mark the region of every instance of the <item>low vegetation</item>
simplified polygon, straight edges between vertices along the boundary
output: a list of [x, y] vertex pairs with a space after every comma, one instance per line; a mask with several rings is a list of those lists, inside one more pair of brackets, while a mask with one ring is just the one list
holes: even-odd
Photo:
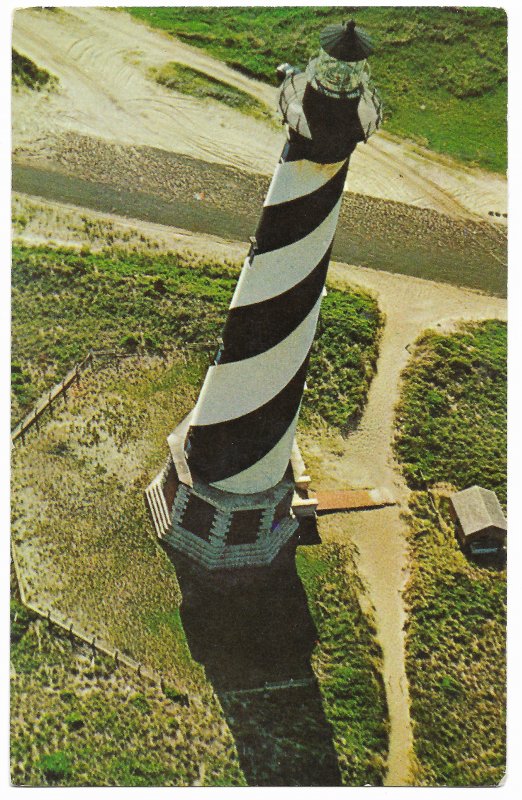
[[411, 499], [410, 530], [410, 578], [405, 598], [409, 608], [406, 648], [418, 783], [424, 785], [482, 786], [499, 784], [505, 769], [506, 574], [501, 563], [474, 563], [460, 550], [448, 512], [448, 484], [459, 490], [475, 483], [494, 489], [505, 505], [506, 387], [506, 325], [498, 321], [464, 325], [454, 335], [425, 334], [418, 344], [409, 367], [405, 370], [402, 397], [398, 412], [397, 452], [410, 487], [429, 491], [415, 491]]
[[202, 99], [211, 99], [222, 103], [236, 110], [266, 121], [272, 120], [272, 113], [266, 106], [247, 93], [229, 84], [190, 67], [174, 62], [170, 62], [159, 68], [151, 68], [150, 73], [156, 82], [170, 89]]
[[388, 132], [409, 138], [437, 152], [496, 171], [505, 171], [507, 152], [507, 15], [501, 8], [339, 7], [284, 7], [266, 6], [257, 8], [163, 7], [134, 7], [127, 9], [131, 14], [194, 45], [202, 47], [231, 66], [257, 78], [276, 84], [275, 68], [282, 62], [289, 61], [302, 68], [319, 46], [319, 33], [326, 24], [337, 23], [354, 15], [358, 24], [372, 35], [375, 47], [370, 64], [385, 104], [385, 127]]
[[223, 724], [216, 702], [209, 697], [204, 708], [202, 703], [185, 703], [168, 688], [142, 680], [132, 671], [122, 667], [72, 640], [62, 631], [31, 615], [16, 600], [11, 603], [12, 629], [11, 661], [13, 669], [11, 697], [11, 778], [14, 785], [37, 786], [62, 786], [245, 785], [231, 735]]
[[497, 567], [473, 564], [462, 552], [457, 543], [446, 504], [437, 498], [435, 511], [426, 493], [415, 493], [411, 505], [410, 532], [410, 579], [406, 594], [406, 601], [410, 609], [406, 646], [407, 656], [406, 667], [409, 680], [418, 784], [426, 786], [496, 786], [504, 776], [506, 752], [506, 594], [505, 573]]
[[[115, 249], [100, 253], [45, 247], [32, 248], [16, 244], [13, 253], [13, 336], [12, 355], [17, 377], [13, 382], [14, 414], [24, 411], [34, 394], [58, 379], [91, 348], [122, 348], [132, 353], [141, 348], [150, 353], [162, 354], [182, 345], [198, 345], [211, 357], [234, 289], [238, 266], [230, 263], [205, 263], [194, 257], [173, 253], [161, 254]], [[304, 408], [310, 413], [320, 414], [328, 423], [347, 429], [362, 409], [377, 359], [377, 342], [382, 322], [375, 300], [357, 291], [349, 294], [331, 290], [323, 302], [322, 326], [314, 348]]]
[[58, 79], [42, 68], [37, 66], [32, 60], [13, 49], [12, 50], [12, 85], [15, 87], [25, 87], [39, 91], [45, 88], [48, 89], [54, 88], [58, 83]]
[[496, 491], [502, 504], [506, 503], [507, 437], [507, 326], [504, 322], [488, 321], [484, 323], [464, 325], [451, 336], [428, 332], [418, 341], [413, 359], [403, 374], [404, 385], [397, 415], [397, 434], [395, 449], [409, 485], [417, 489], [439, 482], [448, 482], [461, 489], [477, 484]]
[[330, 425], [346, 433], [354, 427], [365, 405], [368, 391], [376, 366], [383, 318], [374, 299], [363, 292], [352, 290], [348, 293], [329, 288], [328, 295], [323, 299], [318, 334], [314, 341], [307, 380], [307, 385], [303, 405], [303, 420], [308, 421], [317, 415]]
[[[311, 664], [318, 683], [310, 688], [262, 695], [256, 700], [216, 695], [200, 664], [193, 660], [180, 615], [181, 593], [173, 566], [156, 542], [143, 503], [143, 490], [166, 457], [166, 435], [193, 405], [234, 287], [239, 265], [204, 261], [191, 256], [115, 249], [99, 252], [15, 245], [13, 265], [13, 355], [19, 406], [59, 376], [90, 347], [126, 349], [130, 357], [87, 376], [70, 392], [67, 405], [55, 408], [55, 417], [13, 451], [12, 476], [13, 541], [27, 599], [39, 609], [62, 615], [91, 636], [95, 635], [165, 677], [164, 690], [91, 653], [15, 604], [13, 629], [12, 748], [13, 783], [35, 785], [234, 785], [257, 782], [267, 785], [284, 755], [288, 779], [295, 784], [319, 772], [318, 752], [329, 748], [342, 783], [382, 783], [387, 745], [386, 709], [372, 621], [361, 612], [357, 593], [361, 590], [349, 548], [322, 545], [299, 549], [298, 568], [318, 632]], [[307, 399], [309, 421], [319, 414], [343, 427], [362, 406], [361, 375], [369, 386], [381, 320], [375, 301], [364, 295], [331, 291], [325, 299], [323, 329], [315, 353], [317, 381], [328, 354], [341, 365], [341, 350], [355, 346], [358, 357]], [[344, 418], [336, 409], [336, 391], [347, 406]], [[294, 728], [288, 720], [291, 709], [299, 710]], [[256, 757], [251, 745], [258, 741], [263, 757]]]
[[332, 728], [332, 739], [337, 755], [343, 785], [354, 786], [367, 784], [382, 785], [385, 773], [388, 744], [387, 710], [382, 674], [382, 654], [375, 640], [374, 622], [362, 612], [358, 597], [364, 590], [357, 573], [352, 545], [325, 544], [300, 548], [297, 557], [297, 569], [309, 599], [310, 610], [318, 631], [318, 646], [312, 657], [312, 663], [321, 687], [325, 715]]

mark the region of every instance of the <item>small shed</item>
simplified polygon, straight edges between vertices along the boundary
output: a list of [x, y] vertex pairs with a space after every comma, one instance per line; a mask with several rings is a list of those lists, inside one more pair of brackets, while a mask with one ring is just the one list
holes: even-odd
[[495, 492], [478, 486], [473, 486], [450, 496], [450, 506], [455, 523], [457, 536], [462, 546], [474, 554], [487, 554], [499, 552], [506, 545], [507, 531], [507, 522]]

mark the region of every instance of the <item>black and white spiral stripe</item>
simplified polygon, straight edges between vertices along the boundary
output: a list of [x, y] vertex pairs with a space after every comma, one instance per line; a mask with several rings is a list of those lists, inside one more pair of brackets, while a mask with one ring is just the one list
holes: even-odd
[[324, 164], [302, 156], [302, 146], [293, 146], [289, 140], [271, 183], [256, 236], [256, 245], [244, 264], [231, 305], [223, 333], [223, 343], [216, 364], [210, 367], [194, 411], [187, 440], [187, 458], [191, 470], [206, 482], [226, 491], [238, 493], [254, 493], [271, 488], [281, 480], [288, 466], [305, 380], [310, 350], [315, 333], [332, 244], [336, 228], [349, 159]]

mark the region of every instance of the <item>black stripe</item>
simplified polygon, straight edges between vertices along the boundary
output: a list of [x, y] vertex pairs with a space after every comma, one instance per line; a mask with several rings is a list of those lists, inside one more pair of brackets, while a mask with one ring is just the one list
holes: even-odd
[[317, 190], [292, 200], [271, 206], [264, 207], [255, 237], [256, 241], [255, 253], [259, 254], [275, 250], [292, 244], [308, 235], [314, 230], [326, 219], [337, 203], [342, 193], [347, 173], [347, 164], [344, 164], [333, 177]]
[[365, 138], [358, 115], [358, 106], [361, 98], [330, 97], [314, 89], [311, 85], [307, 84], [300, 98], [303, 112], [312, 138], [305, 138], [290, 127], [289, 134], [289, 141], [283, 153], [283, 159], [288, 161], [300, 159], [305, 159], [320, 164], [335, 162], [350, 156], [358, 142]]
[[274, 447], [286, 432], [298, 410], [304, 387], [309, 357], [309, 352], [298, 371], [282, 391], [261, 407], [241, 417], [228, 421], [209, 425], [193, 426], [189, 429], [188, 438], [190, 445], [187, 459], [190, 467], [196, 475], [208, 483], [214, 483], [233, 476], [254, 465]]
[[262, 302], [231, 308], [222, 334], [223, 343], [217, 363], [222, 364], [240, 360], [254, 356], [266, 351], [280, 342], [293, 332], [314, 307], [322, 292], [327, 272], [331, 248], [331, 243], [324, 256], [315, 268], [301, 281], [283, 293]]

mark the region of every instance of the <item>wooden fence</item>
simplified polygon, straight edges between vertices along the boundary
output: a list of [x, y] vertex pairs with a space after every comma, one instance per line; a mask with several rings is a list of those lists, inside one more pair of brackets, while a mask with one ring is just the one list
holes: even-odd
[[[11, 439], [13, 444], [20, 438], [25, 444], [25, 433], [34, 426], [39, 430], [40, 421], [43, 414], [48, 410], [53, 415], [53, 404], [62, 396], [66, 402], [68, 389], [74, 384], [79, 384], [82, 373], [89, 369], [94, 369], [95, 362], [118, 361], [128, 358], [145, 355], [145, 352], [138, 350], [135, 354], [116, 350], [95, 350], [91, 349], [86, 356], [71, 369], [62, 380], [47, 392], [43, 394], [28, 414], [14, 426], [11, 432]], [[216, 346], [216, 342], [205, 342], [201, 343], [184, 343], [179, 350], [184, 362], [187, 363], [187, 351], [194, 350], [208, 350]]]
[[[165, 681], [161, 674], [143, 665], [128, 654], [116, 648], [100, 636], [93, 635], [83, 629], [80, 625], [69, 618], [48, 608], [39, 607], [30, 600], [22, 576], [22, 572], [19, 565], [15, 545], [12, 540], [11, 547], [12, 559], [20, 595], [21, 602], [32, 612], [60, 628], [70, 635], [82, 641], [93, 649], [113, 659], [117, 665], [123, 665], [133, 670], [142, 678], [158, 685], [164, 691]], [[119, 361], [130, 357], [144, 355], [144, 352], [130, 353], [114, 350], [92, 350], [71, 369], [62, 380], [42, 396], [30, 412], [14, 426], [11, 432], [11, 438], [13, 443], [20, 438], [25, 442], [25, 434], [34, 424], [39, 431], [39, 421], [47, 409], [52, 414], [53, 405], [62, 395], [66, 402], [68, 389], [75, 384], [79, 384], [82, 373], [89, 369], [94, 369], [95, 362]], [[207, 350], [215, 347], [215, 342], [204, 342], [202, 343], [184, 343], [179, 352], [186, 363], [188, 350]], [[180, 702], [198, 702], [197, 697], [180, 692]]]
[[[143, 665], [138, 661], [126, 653], [116, 648], [102, 637], [91, 634], [84, 630], [80, 625], [64, 615], [47, 608], [41, 607], [29, 600], [28, 594], [23, 578], [23, 574], [18, 561], [15, 545], [12, 541], [11, 546], [12, 560], [15, 572], [21, 603], [32, 612], [60, 628], [70, 636], [80, 640], [92, 648], [93, 654], [97, 651], [109, 657], [115, 661], [116, 666], [122, 665], [136, 672], [139, 677], [159, 686], [164, 692], [165, 688], [165, 679], [163, 675]], [[180, 691], [178, 699], [182, 702], [189, 702], [197, 698]]]
[[62, 396], [66, 402], [67, 396], [67, 391], [74, 383], [79, 384], [82, 372], [93, 366], [94, 355], [94, 351], [91, 350], [83, 360], [75, 365], [67, 374], [62, 381], [50, 389], [50, 391], [42, 396], [30, 412], [21, 420], [17, 423], [11, 433], [11, 439], [13, 443], [20, 437], [25, 441], [25, 433], [34, 425], [39, 428], [40, 419], [48, 408], [52, 415], [53, 403]]

